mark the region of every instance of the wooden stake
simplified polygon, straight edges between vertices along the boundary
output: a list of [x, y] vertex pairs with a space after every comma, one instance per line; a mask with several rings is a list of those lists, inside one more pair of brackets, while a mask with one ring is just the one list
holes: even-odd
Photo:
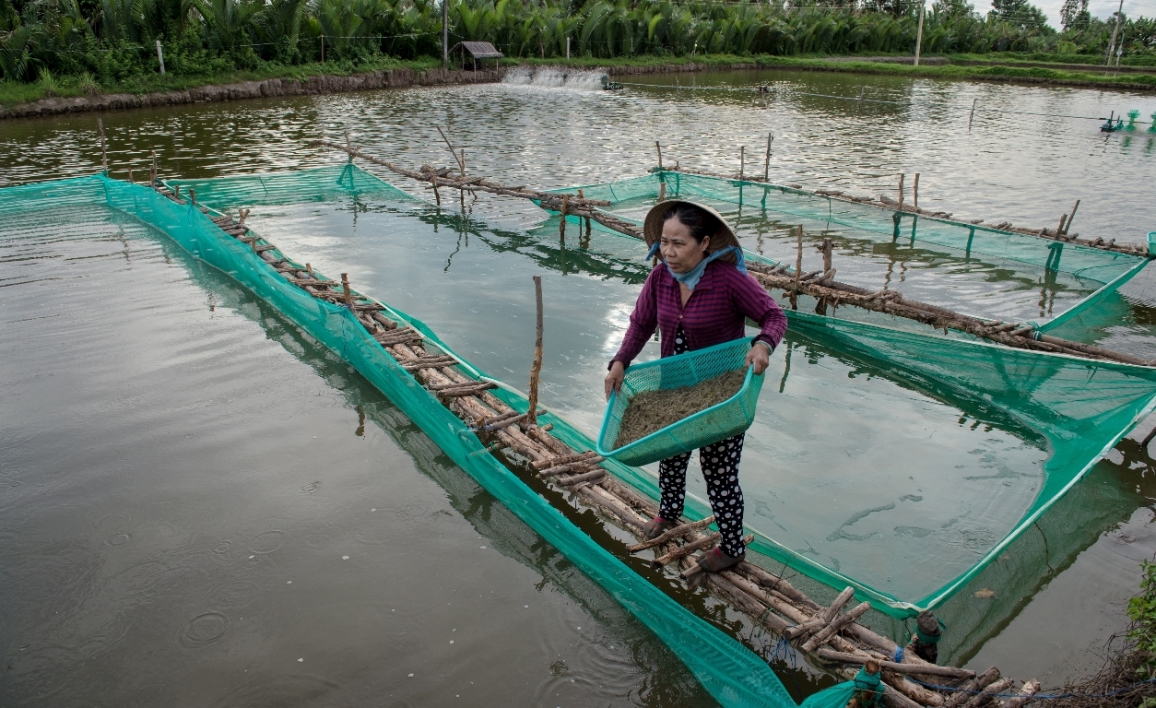
[[968, 128], [969, 132], [971, 131], [972, 125], [977, 104], [978, 98], [973, 99], [973, 103], [969, 117]]
[[767, 145], [766, 149], [764, 171], [764, 181], [769, 181], [769, 161], [771, 157], [772, 144], [773, 140], [773, 134], [768, 133]]
[[861, 106], [863, 99], [864, 91], [864, 87], [861, 87], [857, 101], [856, 108], [856, 115], [860, 115], [859, 114], [861, 110]]
[[103, 171], [107, 177], [108, 169], [109, 171], [106, 144], [106, 139], [102, 120], [98, 117], [98, 128], [100, 137]]
[[157, 182], [157, 173], [158, 173], [156, 152], [154, 149], [151, 153], [150, 186], [155, 186]]
[[661, 182], [659, 191], [658, 202], [662, 202], [665, 201], [666, 186], [665, 182]]
[[458, 165], [461, 171], [461, 175], [465, 177], [465, 169], [463, 161], [459, 159], [457, 152], [443, 131], [440, 126], [435, 126]]
[[904, 185], [905, 175], [901, 173], [899, 177], [898, 190], [898, 210], [903, 210], [905, 194]]
[[346, 305], [352, 308], [354, 303], [353, 297], [347, 273], [342, 273], [341, 276], [342, 286]]
[[795, 270], [794, 287], [790, 295], [790, 302], [793, 310], [797, 310], [797, 298], [801, 277], [803, 254], [803, 225], [799, 224], [797, 234], [797, 256]]
[[745, 165], [745, 146], [740, 146], [740, 164], [739, 179], [742, 180], [744, 179]]
[[128, 168], [128, 180], [130, 184], [135, 184], [134, 178], [133, 176], [132, 167]]
[[1060, 217], [1059, 224], [1056, 231], [1057, 236], [1061, 236], [1064, 234], [1065, 226], [1068, 216], [1066, 213], [1062, 213]]
[[314, 272], [310, 263], [306, 263], [306, 270], [311, 278], [315, 278]]
[[658, 156], [658, 167], [661, 171], [663, 168], [663, 164], [661, 146], [659, 141], [655, 141], [656, 148]]
[[528, 420], [531, 425], [537, 425], [537, 411], [540, 375], [543, 357], [543, 338], [544, 322], [541, 277], [536, 275], [533, 278], [535, 289], [536, 317], [536, 336], [534, 356], [531, 369], [529, 387]]
[[560, 237], [565, 238], [566, 222], [566, 216], [568, 212], [569, 200], [569, 195], [563, 195], [560, 216], [560, 223], [559, 227], [560, 233]]
[[920, 173], [916, 172], [914, 176], [913, 189], [913, 205], [916, 210], [918, 210], [918, 191], [919, 185]]
[[194, 206], [196, 206], [196, 198], [195, 191], [191, 186], [188, 191], [189, 191], [189, 195], [190, 203]]
[[1066, 236], [1070, 230], [1070, 227], [1080, 203], [1080, 200], [1076, 200], [1070, 215], [1067, 220], [1066, 224], [1064, 228], [1064, 235]]
[[345, 136], [348, 155], [348, 162], [351, 163], [353, 162], [354, 152], [352, 147], [350, 134], [348, 130], [344, 131]]

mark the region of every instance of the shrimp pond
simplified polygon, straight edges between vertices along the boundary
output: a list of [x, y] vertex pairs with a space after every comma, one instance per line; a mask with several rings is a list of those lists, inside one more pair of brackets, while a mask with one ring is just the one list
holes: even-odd
[[[715, 705], [685, 667], [647, 629], [458, 468], [371, 384], [267, 304], [140, 222], [81, 205], [0, 226], [0, 578], [3, 705], [188, 706], [281, 705]], [[761, 175], [768, 132], [775, 135], [768, 173], [776, 183], [894, 196], [898, 174], [920, 172], [920, 205], [968, 218], [1050, 228], [1080, 199], [1074, 232], [1137, 243], [1156, 228], [1156, 133], [1100, 134], [1095, 116], [1156, 108], [1156, 96], [1121, 92], [802, 72], [742, 72], [630, 77], [622, 91], [600, 91], [597, 76], [522, 72], [498, 84], [276, 99], [103, 114], [112, 177], [147, 176], [150, 150], [157, 150], [162, 176], [195, 180], [341, 165], [342, 157], [308, 143], [350, 138], [367, 153], [410, 167], [451, 162], [436, 125], [465, 149], [470, 172], [508, 183], [550, 188], [639, 177], [656, 163], [656, 139], [668, 164], [736, 173], [743, 145], [749, 170]], [[931, 396], [814, 338], [790, 333], [773, 357], [741, 467], [748, 519], [780, 543], [899, 596], [922, 597], [965, 570], [1007, 532], [1040, 491], [1048, 449], [1034, 433], [985, 409]], [[249, 224], [294, 257], [424, 321], [452, 348], [491, 375], [524, 389], [534, 352], [533, 275], [542, 276], [546, 314], [542, 404], [594, 437], [605, 408], [601, 382], [649, 268], [642, 245], [604, 233], [559, 235], [557, 222], [526, 201], [482, 195], [461, 215], [455, 194], [439, 212], [429, 191], [366, 164], [366, 168], [407, 193], [304, 202], [275, 198], [219, 203], [220, 208], [252, 207]], [[1126, 601], [1138, 588], [1140, 561], [1156, 554], [1156, 466], [1137, 442], [1153, 425], [1147, 420], [944, 607], [948, 623], [940, 660], [1055, 685], [1098, 668], [1107, 638], [1124, 627]], [[0, 123], [0, 187], [95, 173], [101, 161], [94, 114]], [[1092, 341], [1147, 358], [1156, 357], [1156, 277], [1149, 266], [1111, 298], [1110, 317], [1093, 325]], [[835, 264], [858, 284], [911, 283], [925, 301], [936, 296], [936, 274], [959, 281], [956, 264], [896, 262], [885, 249], [836, 249]], [[992, 310], [1045, 319], [1065, 291], [988, 264], [979, 271]], [[770, 657], [775, 645], [702, 596], [671, 589], [686, 604]], [[828, 676], [780, 654], [772, 662], [796, 700], [832, 683]], [[770, 229], [757, 246], [779, 259], [793, 253], [788, 233]], [[694, 461], [689, 492], [706, 497]], [[576, 521], [604, 537], [590, 514]], [[903, 625], [875, 616], [896, 637]]]

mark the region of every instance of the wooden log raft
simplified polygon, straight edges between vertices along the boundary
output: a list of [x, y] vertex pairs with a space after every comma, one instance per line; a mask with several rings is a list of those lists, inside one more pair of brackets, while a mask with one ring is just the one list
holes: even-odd
[[[817, 604], [781, 576], [745, 561], [721, 573], [701, 573], [693, 556], [694, 550], [711, 546], [719, 536], [708, 529], [713, 518], [682, 524], [655, 539], [642, 541], [642, 526], [658, 512], [654, 502], [623, 484], [597, 465], [604, 460], [591, 451], [575, 451], [550, 434], [551, 425], [540, 426], [526, 414], [520, 414], [491, 393], [494, 383], [468, 377], [452, 355], [428, 351], [422, 333], [384, 314], [389, 309], [350, 287], [345, 281], [337, 303], [348, 306], [362, 326], [398, 364], [466, 423], [513, 472], [530, 476], [555, 471], [577, 472], [566, 477], [545, 475], [546, 483], [571, 504], [601, 511], [605, 519], [638, 536], [641, 541], [624, 549], [631, 552], [652, 551], [657, 565], [677, 563], [683, 575], [702, 580], [716, 596], [749, 616], [751, 622], [778, 634], [795, 636], [793, 641], [838, 676], [849, 678], [853, 672], [843, 667], [874, 659], [883, 665], [884, 703], [891, 708], [960, 708], [978, 693], [945, 695], [910, 682], [906, 676], [917, 675], [957, 680], [973, 676], [971, 671], [931, 665], [909, 652], [896, 664], [896, 644], [857, 622], [868, 606], [865, 602], [847, 613], [840, 612], [855, 595], [849, 587], [828, 607]], [[292, 284], [320, 299], [333, 302], [331, 288], [337, 283], [316, 277], [310, 266], [297, 264], [268, 243], [254, 253]], [[983, 700], [1001, 702], [990, 695], [1004, 688], [996, 671], [965, 683], [973, 691], [984, 691]], [[265, 240], [222, 215], [213, 220], [226, 238]], [[1038, 683], [1027, 682], [1009, 708], [1017, 708], [1038, 689]], [[158, 185], [161, 194], [180, 203], [176, 193]], [[799, 634], [789, 630], [802, 625], [814, 630]], [[463, 395], [446, 396], [447, 391]]]

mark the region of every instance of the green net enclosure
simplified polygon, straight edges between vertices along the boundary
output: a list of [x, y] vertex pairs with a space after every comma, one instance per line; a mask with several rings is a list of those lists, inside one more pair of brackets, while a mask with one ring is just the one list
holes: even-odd
[[[772, 361], [743, 459], [748, 529], [756, 535], [755, 549], [835, 589], [853, 585], [881, 611], [902, 618], [924, 607], [938, 607], [991, 564], [1076, 482], [1152, 405], [1156, 384], [1152, 370], [1011, 350], [860, 322], [791, 313], [791, 331]], [[370, 208], [351, 214], [347, 194], [330, 205], [318, 204], [312, 190], [329, 173], [296, 172], [299, 193], [274, 210], [262, 209], [258, 228], [295, 253], [327, 254], [363, 265], [370, 292], [406, 301], [444, 334], [495, 371], [523, 354], [509, 342], [512, 320], [488, 317], [509, 307], [508, 296], [537, 272], [566, 276], [551, 281], [550, 348], [568, 352], [568, 364], [544, 371], [548, 403], [577, 426], [557, 423], [558, 437], [576, 448], [588, 449], [604, 410], [600, 383], [646, 271], [638, 241], [596, 232], [586, 247], [557, 243], [557, 225], [537, 235], [505, 233], [460, 220], [434, 237], [432, 206], [406, 212], [388, 199], [360, 195]], [[610, 464], [612, 473], [655, 497], [658, 489], [652, 469]], [[434, 288], [415, 290], [413, 271], [441, 274]], [[236, 193], [221, 208], [234, 208], [264, 197], [255, 185], [253, 194]], [[690, 516], [706, 515], [704, 503], [691, 503]], [[319, 228], [327, 232], [323, 248], [317, 245]]]
[[827, 236], [835, 240], [835, 264], [840, 281], [874, 290], [886, 288], [902, 292], [905, 296], [966, 314], [996, 320], [1034, 323], [1044, 333], [1092, 310], [1147, 265], [1147, 259], [970, 224], [851, 202], [783, 186], [664, 171], [642, 177], [581, 187], [588, 198], [611, 200], [608, 212], [639, 222], [665, 188], [665, 197], [699, 201], [717, 208], [735, 227], [746, 253], [794, 266], [797, 250], [793, 228], [804, 226], [805, 272], [819, 267], [813, 246]]
[[[315, 299], [287, 281], [248, 247], [224, 235], [207, 216], [191, 206], [177, 204], [146, 187], [97, 176], [0, 190], [0, 212], [6, 216], [0, 235], [7, 242], [35, 244], [36, 238], [57, 237], [61, 230], [103, 228], [116, 232], [120, 223], [147, 234], [163, 234], [191, 254], [223, 272], [291, 318], [302, 329], [352, 365], [408, 415], [460, 467], [645, 624], [676, 653], [721, 705], [791, 708], [796, 705], [768, 665], [747, 648], [679, 604], [596, 543], [492, 457], [466, 425], [425, 390], [372, 339], [348, 309]], [[449, 352], [449, 347], [420, 321], [390, 308], [389, 313], [421, 330], [433, 346]], [[498, 391], [511, 405], [525, 410], [525, 401], [516, 395]], [[555, 418], [554, 423], [563, 428], [566, 422]]]

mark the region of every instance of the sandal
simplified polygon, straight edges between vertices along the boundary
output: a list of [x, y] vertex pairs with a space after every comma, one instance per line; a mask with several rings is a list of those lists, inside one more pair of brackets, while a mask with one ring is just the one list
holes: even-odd
[[648, 541], [658, 537], [666, 531], [674, 526], [674, 523], [665, 519], [660, 516], [657, 516], [642, 527], [642, 534]]
[[730, 556], [716, 546], [698, 557], [698, 568], [703, 571], [716, 573], [733, 566], [745, 560], [745, 551], [736, 557]]

